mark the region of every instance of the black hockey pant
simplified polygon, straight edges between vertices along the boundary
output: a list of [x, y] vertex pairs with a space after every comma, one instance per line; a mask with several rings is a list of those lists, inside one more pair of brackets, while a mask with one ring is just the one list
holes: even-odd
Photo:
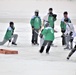
[[[32, 41], [31, 41], [32, 43], [38, 43], [38, 34], [37, 34], [39, 30], [39, 29], [34, 29], [34, 30], [32, 30]], [[35, 31], [37, 31], [35, 32]], [[37, 32], [37, 33], [36, 32]]]
[[66, 45], [66, 38], [63, 32], [62, 37], [62, 45]]
[[40, 52], [42, 53], [43, 52], [46, 45], [47, 45], [46, 52], [47, 54], [49, 51], [53, 41], [46, 41], [46, 39], [41, 47]]
[[72, 55], [76, 50], [76, 44], [74, 48], [75, 49], [72, 49], [68, 56], [69, 57], [73, 56]]

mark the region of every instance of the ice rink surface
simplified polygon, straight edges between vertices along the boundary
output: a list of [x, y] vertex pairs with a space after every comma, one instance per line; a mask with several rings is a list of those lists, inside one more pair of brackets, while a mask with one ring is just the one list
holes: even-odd
[[[39, 52], [40, 46], [33, 46], [31, 43], [31, 28], [29, 22], [29, 17], [30, 19], [33, 14], [33, 12], [37, 9], [39, 9], [40, 13], [40, 16], [43, 18], [45, 14], [46, 13], [48, 12], [48, 8], [51, 7], [55, 10], [54, 11], [57, 15], [58, 19], [60, 19], [64, 16], [63, 15], [62, 13], [67, 10], [69, 13], [71, 19], [72, 17], [72, 22], [75, 23], [75, 31], [76, 29], [76, 1], [74, 0], [66, 0], [68, 1], [62, 0], [63, 1], [57, 0], [39, 0], [0, 0], [0, 41], [2, 41], [7, 28], [9, 25], [10, 24], [4, 22], [10, 22], [8, 21], [13, 20], [15, 22], [19, 22], [19, 23], [16, 23], [15, 24], [15, 29], [16, 27], [15, 33], [19, 34], [18, 35], [17, 46], [13, 46], [10, 44], [9, 48], [8, 45], [8, 41], [5, 45], [1, 46], [0, 45], [0, 49], [18, 50], [19, 54], [15, 55], [8, 55], [0, 54], [0, 75], [76, 75], [76, 53], [73, 54], [69, 61], [66, 60], [66, 58], [70, 51], [68, 50], [64, 50], [64, 46], [63, 48], [61, 44], [61, 40], [60, 25], [59, 27], [60, 21], [57, 21], [55, 29], [59, 32], [57, 33], [55, 33], [55, 37], [59, 37], [54, 40], [54, 45], [57, 45], [57, 47], [51, 47], [50, 52], [50, 53], [48, 56], [45, 52], [45, 50], [43, 54], [40, 54]], [[28, 23], [24, 23], [26, 21]], [[20, 22], [24, 22], [22, 23], [21, 24]], [[76, 39], [76, 37], [75, 39], [74, 42]], [[39, 41], [40, 43], [40, 40]]]
[[[71, 57], [69, 61], [66, 60], [66, 58], [68, 54], [71, 51], [66, 50], [65, 51], [63, 46], [62, 48], [61, 41], [61, 37], [60, 39], [61, 34], [60, 32], [60, 28], [61, 27], [57, 26], [55, 28], [58, 32], [59, 33], [55, 33], [55, 37], [59, 37], [60, 38], [56, 38], [54, 41], [54, 44], [58, 46], [57, 47], [53, 47], [50, 49], [50, 53], [48, 56], [45, 52], [45, 50], [43, 54], [40, 54], [39, 52], [40, 46], [35, 46], [31, 45], [31, 28], [29, 23], [15, 23], [15, 29], [16, 27], [15, 33], [17, 33], [19, 37], [18, 36], [17, 44], [19, 45], [15, 46], [12, 46], [11, 43], [9, 47], [7, 46], [8, 42], [3, 46], [0, 46], [0, 48], [5, 49], [18, 50], [19, 54], [17, 55], [8, 55], [0, 54], [0, 75], [76, 75], [76, 53], [74, 53], [72, 57]], [[1, 42], [3, 38], [7, 28], [10, 25], [7, 23], [0, 23], [0, 40]]]

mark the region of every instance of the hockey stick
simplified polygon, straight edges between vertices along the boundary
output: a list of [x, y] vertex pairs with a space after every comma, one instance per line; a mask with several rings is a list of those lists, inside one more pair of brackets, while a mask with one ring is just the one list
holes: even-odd
[[35, 30], [34, 29], [35, 33], [37, 33], [39, 36], [40, 38], [40, 34]]

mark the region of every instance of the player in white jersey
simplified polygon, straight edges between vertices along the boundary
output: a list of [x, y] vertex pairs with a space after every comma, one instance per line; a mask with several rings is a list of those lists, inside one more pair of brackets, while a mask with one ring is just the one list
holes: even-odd
[[[65, 38], [66, 38], [66, 47], [64, 49], [72, 49], [73, 41], [70, 41], [71, 38], [74, 32], [74, 28], [72, 23], [68, 23], [68, 19], [63, 20], [65, 21], [65, 24], [66, 24], [66, 30], [64, 34], [65, 34]], [[69, 43], [71, 43], [69, 44]], [[71, 44], [71, 45], [70, 45]]]

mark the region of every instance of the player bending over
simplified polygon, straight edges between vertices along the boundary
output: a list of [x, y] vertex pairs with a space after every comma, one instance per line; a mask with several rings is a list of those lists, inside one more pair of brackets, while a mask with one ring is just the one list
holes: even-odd
[[18, 45], [16, 43], [18, 35], [16, 34], [14, 34], [15, 26], [14, 28], [14, 24], [15, 23], [11, 22], [10, 21], [9, 26], [7, 29], [6, 33], [2, 42], [0, 42], [0, 45], [4, 45], [8, 40], [10, 43], [13, 37], [12, 45]]

